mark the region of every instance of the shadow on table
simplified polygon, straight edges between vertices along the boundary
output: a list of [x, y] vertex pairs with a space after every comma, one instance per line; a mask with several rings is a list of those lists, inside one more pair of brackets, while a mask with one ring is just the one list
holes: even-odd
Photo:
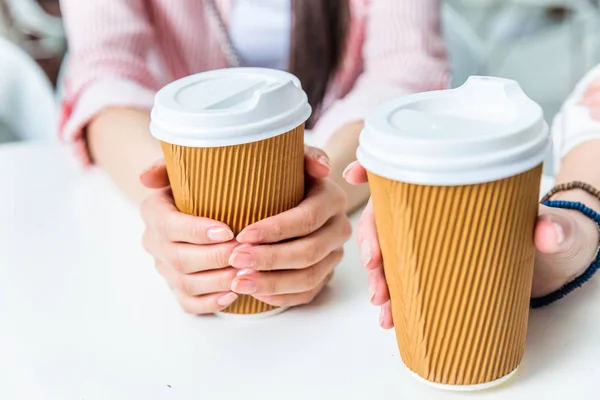
[[498, 395], [506, 389], [517, 389], [520, 385], [529, 381], [543, 381], [550, 378], [562, 376], [566, 379], [561, 371], [565, 371], [571, 364], [576, 368], [584, 368], [582, 364], [582, 358], [589, 360], [590, 344], [597, 343], [597, 331], [594, 316], [600, 299], [596, 293], [600, 288], [600, 280], [596, 279], [589, 282], [584, 287], [557, 303], [541, 309], [531, 310], [524, 358], [515, 377], [500, 385], [487, 390], [472, 392], [461, 392], [459, 397], [472, 398], [478, 398]]
[[[348, 258], [343, 261], [337, 269], [332, 279], [315, 299], [309, 304], [301, 307], [309, 311], [316, 311], [329, 308], [334, 308], [334, 306], [346, 303], [356, 303], [356, 306], [361, 305], [369, 308], [367, 293], [367, 277], [362, 275], [363, 271]], [[354, 273], [362, 276], [358, 276], [353, 276]]]
[[600, 288], [600, 283], [599, 279], [593, 279], [580, 289], [555, 304], [539, 309], [531, 310], [524, 358], [519, 371], [519, 380], [536, 379], [536, 375], [541, 374], [547, 369], [556, 369], [559, 365], [574, 364], [586, 356], [586, 352], [590, 349], [590, 344], [597, 341], [597, 337], [595, 316], [597, 312], [598, 302], [598, 297], [596, 293]]

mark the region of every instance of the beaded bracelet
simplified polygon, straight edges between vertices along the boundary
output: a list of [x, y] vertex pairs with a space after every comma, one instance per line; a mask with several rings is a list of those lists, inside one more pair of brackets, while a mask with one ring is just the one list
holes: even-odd
[[600, 191], [591, 185], [584, 182], [578, 181], [571, 181], [573, 182], [559, 184], [555, 186], [545, 195], [541, 201], [541, 203], [545, 203], [558, 193], [578, 189], [582, 190], [595, 197], [600, 201]]
[[[540, 297], [530, 299], [530, 305], [533, 308], [539, 308], [550, 304], [564, 297], [577, 288], [580, 287], [592, 277], [600, 267], [600, 243], [599, 245], [599, 249], [594, 262], [587, 268], [583, 274], [579, 276], [574, 280], [566, 284], [559, 289], [547, 295]], [[543, 204], [548, 207], [575, 210], [595, 221], [600, 229], [600, 215], [593, 210], [578, 202], [560, 201], [545, 201]]]

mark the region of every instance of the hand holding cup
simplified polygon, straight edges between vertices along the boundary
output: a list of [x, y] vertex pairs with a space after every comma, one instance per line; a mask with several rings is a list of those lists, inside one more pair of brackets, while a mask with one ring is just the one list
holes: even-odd
[[179, 212], [175, 205], [164, 162], [160, 160], [141, 174], [141, 181], [147, 188], [155, 189], [142, 205], [142, 216], [146, 225], [143, 241], [144, 247], [155, 259], [155, 266], [176, 296], [180, 305], [185, 312], [192, 314], [214, 313], [225, 309], [237, 299], [239, 294], [247, 294], [274, 306], [287, 307], [309, 303], [317, 296], [331, 277], [335, 268], [343, 256], [343, 245], [349, 237], [351, 228], [345, 213], [346, 200], [343, 191], [328, 178], [329, 162], [325, 153], [315, 148], [305, 147], [305, 165], [309, 186], [306, 199], [293, 209], [250, 225], [235, 238], [232, 229], [218, 221]]

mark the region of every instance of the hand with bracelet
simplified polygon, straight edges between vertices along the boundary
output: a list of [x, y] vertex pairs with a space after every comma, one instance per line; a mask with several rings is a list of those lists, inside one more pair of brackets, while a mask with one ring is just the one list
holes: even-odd
[[[532, 288], [532, 306], [537, 307], [549, 304], [563, 297], [589, 279], [600, 266], [599, 258], [600, 232], [600, 210], [600, 189], [600, 167], [597, 160], [600, 159], [600, 139], [586, 141], [575, 147], [563, 158], [557, 180], [558, 184], [543, 200], [539, 208], [539, 215], [533, 239], [536, 249], [536, 257]], [[361, 253], [362, 264], [369, 272], [369, 295], [372, 305], [381, 306], [379, 323], [384, 328], [388, 329], [393, 327], [390, 299], [383, 269], [383, 262], [379, 246], [371, 201], [362, 214], [357, 234]], [[596, 84], [589, 87], [580, 104], [588, 107], [591, 117], [600, 121], [600, 79]], [[345, 179], [352, 184], [363, 184], [367, 182], [366, 170], [357, 162], [350, 164], [344, 173]], [[597, 136], [600, 138], [600, 127]]]

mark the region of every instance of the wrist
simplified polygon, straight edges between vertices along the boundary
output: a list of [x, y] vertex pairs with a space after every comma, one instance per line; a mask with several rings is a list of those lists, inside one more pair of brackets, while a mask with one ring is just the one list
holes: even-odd
[[559, 192], [552, 196], [550, 200], [558, 200], [576, 202], [582, 203], [584, 205], [600, 214], [600, 200], [591, 194], [579, 189], [575, 189], [569, 191]]
[[[559, 300], [580, 287], [594, 275], [600, 267], [600, 259], [598, 255], [598, 248], [600, 232], [600, 214], [579, 202], [556, 200], [549, 200], [543, 204], [552, 209], [561, 209], [560, 213], [553, 214], [556, 218], [565, 211], [575, 211], [594, 223], [594, 233], [586, 233], [582, 231], [583, 226], [573, 220], [566, 225], [573, 223], [578, 229], [569, 236], [569, 241], [558, 241], [569, 245], [555, 254], [568, 257], [563, 258], [561, 264], [560, 259], [553, 253], [549, 254], [555, 259], [546, 259], [544, 264], [544, 258], [547, 254], [541, 254], [540, 265], [546, 264], [547, 271], [554, 269], [555, 271], [562, 268], [552, 268], [561, 266], [568, 267], [582, 266], [581, 270], [557, 288], [549, 293], [545, 293], [548, 287], [552, 288], [554, 278], [561, 274], [543, 274], [542, 279], [538, 279], [538, 293], [536, 297], [536, 280], [534, 275], [534, 288], [532, 292], [531, 307], [536, 308], [545, 306]], [[562, 215], [559, 219], [564, 219], [567, 215]], [[574, 219], [573, 214], [567, 219]], [[536, 261], [536, 272], [539, 265]], [[590, 252], [583, 250], [586, 247]], [[574, 268], [565, 268], [570, 271]]]

